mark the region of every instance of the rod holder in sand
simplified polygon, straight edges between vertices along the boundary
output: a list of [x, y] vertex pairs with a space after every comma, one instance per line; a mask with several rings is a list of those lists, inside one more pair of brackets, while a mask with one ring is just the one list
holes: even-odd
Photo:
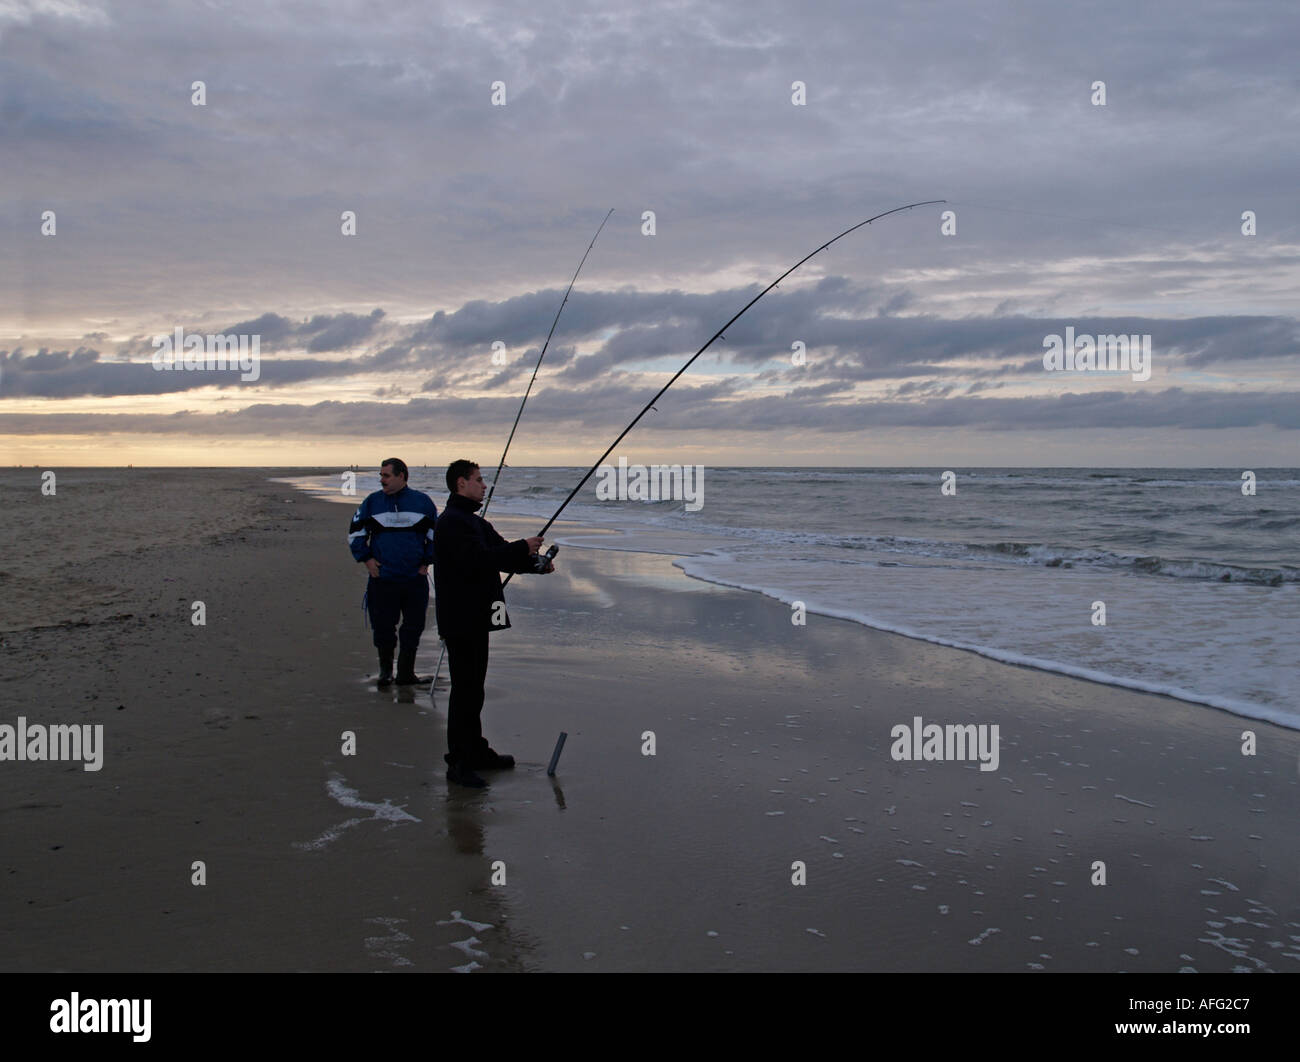
[[555, 774], [557, 765], [567, 737], [567, 732], [561, 732], [558, 739], [546, 773], [553, 777]]

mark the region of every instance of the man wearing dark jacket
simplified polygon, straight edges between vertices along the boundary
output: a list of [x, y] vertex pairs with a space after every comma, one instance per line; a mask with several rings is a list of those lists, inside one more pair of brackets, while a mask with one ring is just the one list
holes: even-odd
[[[487, 489], [477, 463], [458, 459], [447, 468], [446, 479], [450, 493], [434, 538], [435, 607], [438, 630], [446, 645], [451, 683], [448, 707], [448, 781], [480, 789], [487, 784], [475, 770], [514, 767], [513, 757], [496, 753], [482, 736], [481, 717], [488, 660], [489, 632], [510, 627], [499, 572], [520, 574], [537, 572], [536, 556], [543, 542], [542, 535], [507, 543], [478, 512]], [[554, 569], [548, 561], [544, 573]]]
[[[424, 628], [428, 602], [427, 568], [432, 561], [436, 507], [428, 495], [407, 487], [408, 468], [400, 459], [387, 459], [380, 467], [381, 490], [369, 495], [353, 515], [349, 530], [349, 546], [355, 560], [364, 564], [370, 576], [366, 593], [366, 603], [380, 666], [378, 685], [381, 689], [393, 684], [393, 652], [400, 642], [396, 681], [397, 685], [416, 685], [429, 681], [418, 679], [413, 670], [419, 641]], [[402, 622], [400, 632], [395, 631], [400, 617]]]

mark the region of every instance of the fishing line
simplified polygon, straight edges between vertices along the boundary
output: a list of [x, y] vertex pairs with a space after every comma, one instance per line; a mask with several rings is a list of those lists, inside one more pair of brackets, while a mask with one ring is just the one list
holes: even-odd
[[[480, 515], [486, 516], [496, 486], [499, 481], [511, 443], [537, 375], [561, 315], [583, 266], [601, 232], [614, 211], [612, 207], [605, 216], [583, 255], [558, 308], [521, 402], [508, 437], [489, 491]], [[430, 700], [433, 701], [433, 693], [446, 651], [445, 641], [442, 648], [430, 689]]]
[[[913, 203], [886, 211], [846, 229], [799, 260], [748, 302], [711, 337], [654, 396], [619, 435], [573, 489], [538, 534], [542, 537], [603, 462], [655, 403], [719, 337], [723, 336], [727, 329], [768, 292], [807, 261], [848, 234], [881, 218], [920, 206], [946, 203], [945, 199]], [[503, 582], [503, 587], [509, 583], [512, 574]]]
[[580, 262], [572, 278], [554, 318], [517, 413], [481, 513], [485, 517], [491, 502], [493, 493], [498, 482], [512, 441], [524, 408], [561, 314], [579, 274], [593, 246], [614, 210], [611, 208], [598, 228]]
[[956, 208], [971, 207], [976, 209], [996, 211], [1003, 213], [1058, 220], [1064, 220], [1087, 225], [1101, 225], [1162, 233], [1167, 235], [1187, 237], [1188, 233], [1124, 221], [1090, 218], [1081, 218], [1053, 213], [1010, 208], [968, 200], [954, 200], [949, 204]]

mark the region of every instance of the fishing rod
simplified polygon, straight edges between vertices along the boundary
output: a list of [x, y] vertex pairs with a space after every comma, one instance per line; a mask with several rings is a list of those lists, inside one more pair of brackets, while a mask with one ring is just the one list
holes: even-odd
[[567, 289], [553, 321], [518, 410], [485, 502], [480, 515], [486, 516], [495, 489], [503, 469], [508, 451], [548, 346], [576, 280], [593, 246], [614, 210], [611, 208], [598, 228], [580, 262]]
[[[480, 515], [486, 516], [496, 486], [499, 481], [511, 443], [542, 362], [563, 310], [588, 256], [614, 209], [612, 207], [605, 216], [583, 255], [558, 308], [516, 415], [485, 502]], [[431, 701], [446, 649], [444, 641], [430, 690]]]
[[[719, 337], [764, 295], [811, 258], [850, 233], [881, 218], [920, 206], [945, 203], [945, 200], [919, 202], [892, 209], [850, 227], [805, 256], [788, 269], [753, 298], [711, 337], [654, 396], [620, 434], [573, 489], [537, 535], [543, 536], [602, 463], [656, 402]], [[508, 584], [513, 575], [508, 575], [502, 587]]]

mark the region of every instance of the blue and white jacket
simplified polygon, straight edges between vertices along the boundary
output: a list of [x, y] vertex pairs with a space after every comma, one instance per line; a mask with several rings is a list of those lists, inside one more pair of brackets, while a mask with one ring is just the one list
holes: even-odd
[[433, 543], [437, 509], [428, 494], [405, 487], [391, 497], [380, 490], [369, 495], [352, 516], [348, 538], [351, 553], [357, 561], [363, 563], [372, 557], [380, 563], [380, 579], [421, 578], [418, 568], [433, 564]]

